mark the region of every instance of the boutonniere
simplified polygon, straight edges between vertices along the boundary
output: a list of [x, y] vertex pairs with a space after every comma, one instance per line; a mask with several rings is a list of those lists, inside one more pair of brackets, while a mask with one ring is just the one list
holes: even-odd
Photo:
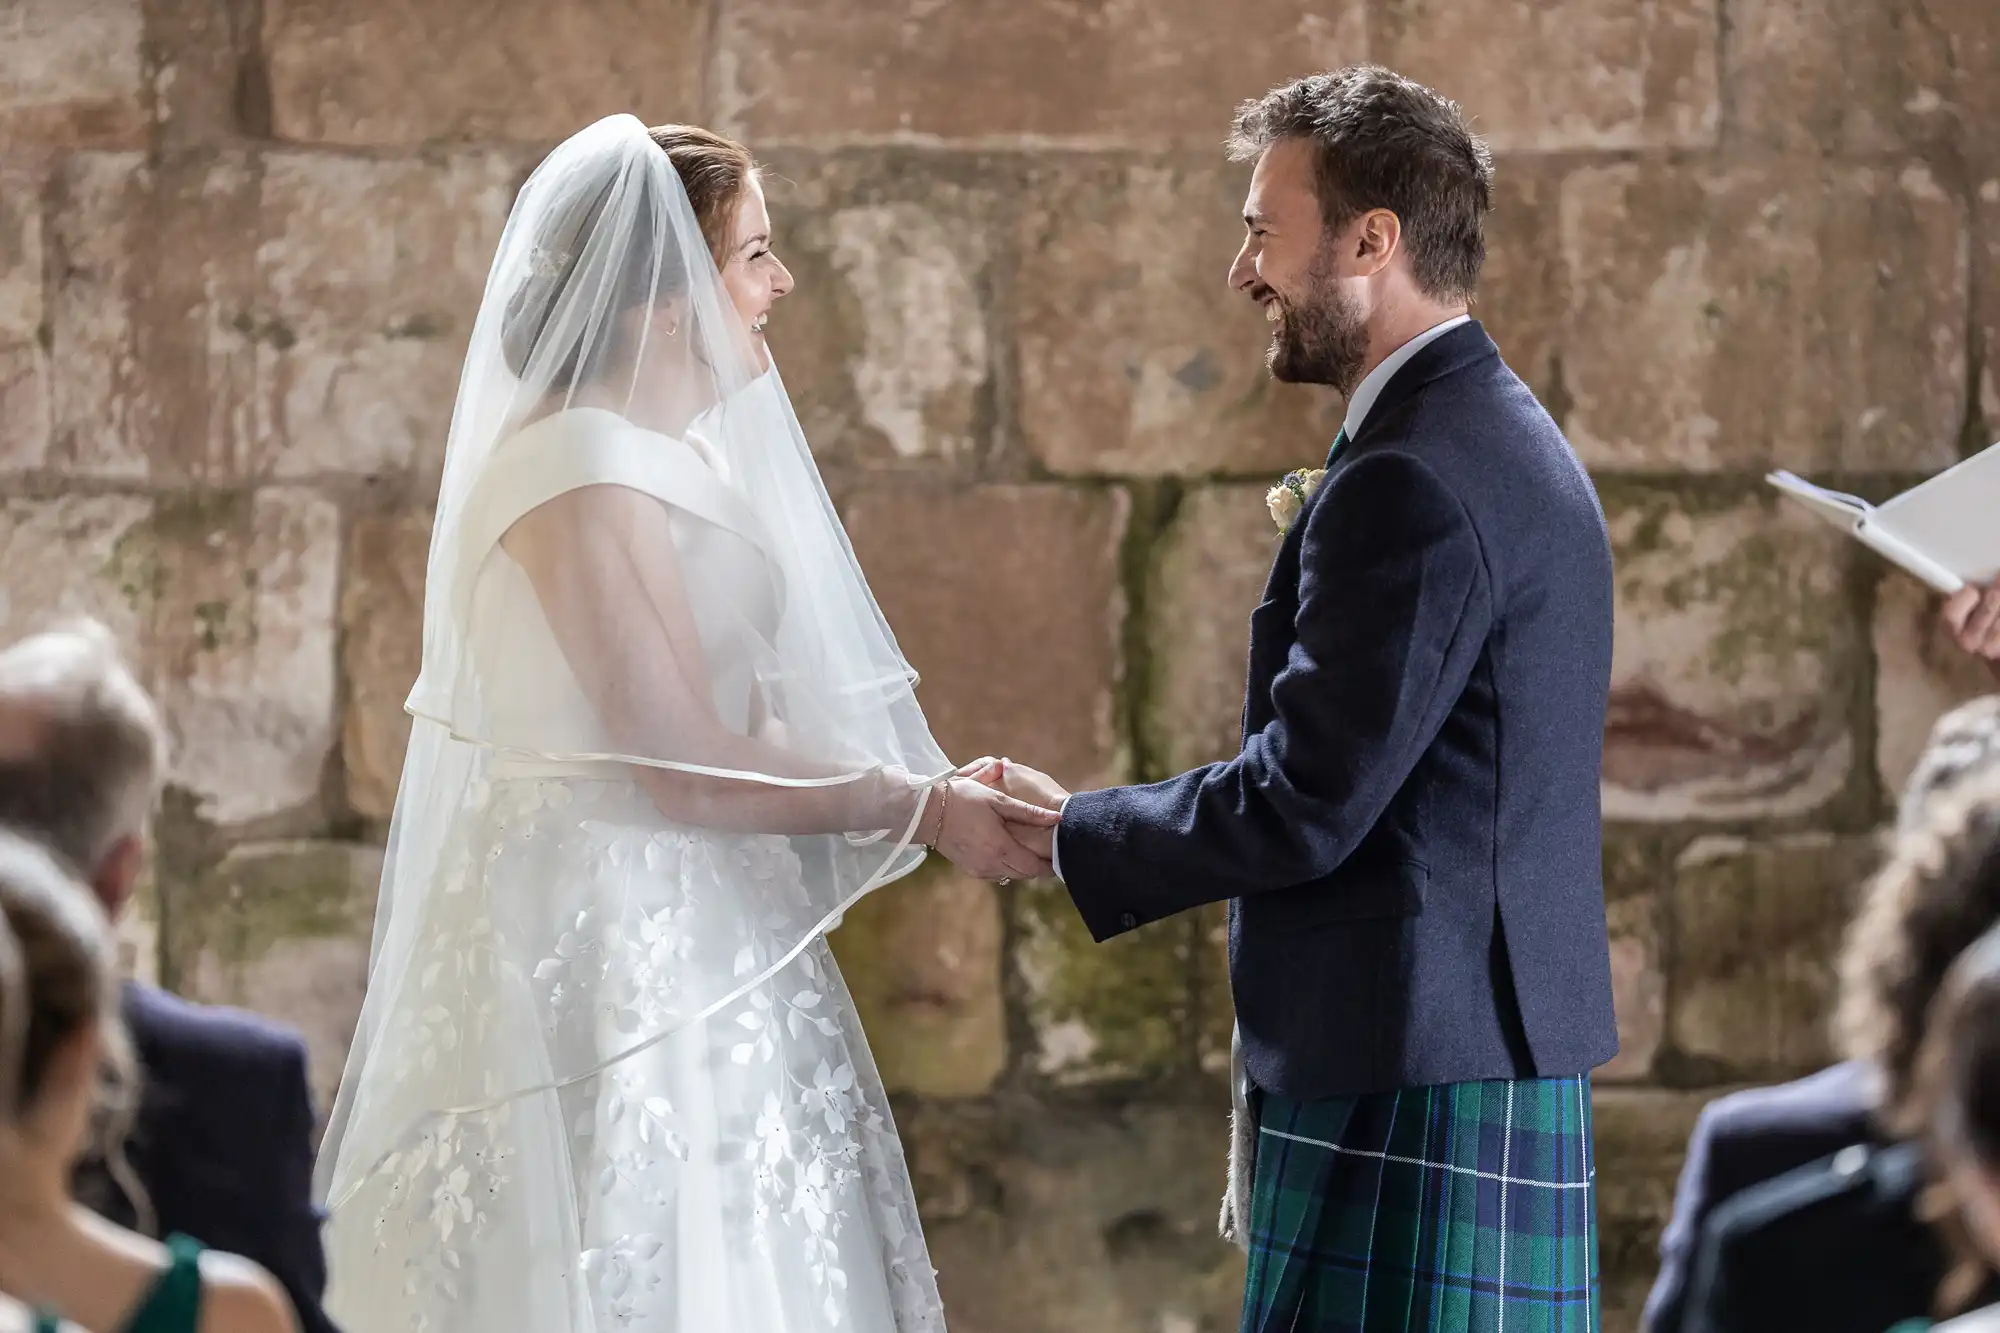
[[1325, 469], [1296, 470], [1286, 475], [1267, 495], [1267, 507], [1281, 535], [1287, 534], [1309, 500], [1324, 480], [1326, 473]]

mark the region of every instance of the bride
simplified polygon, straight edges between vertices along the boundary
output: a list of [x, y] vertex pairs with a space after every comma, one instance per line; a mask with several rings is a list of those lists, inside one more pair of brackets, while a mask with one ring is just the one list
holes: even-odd
[[916, 868], [928, 847], [991, 879], [1048, 871], [1008, 830], [1054, 819], [954, 772], [927, 730], [906, 664], [857, 567], [763, 342], [767, 309], [789, 290], [748, 153], [719, 135], [613, 116], [558, 147], [522, 187], [493, 262], [455, 404], [428, 566], [421, 674], [406, 705], [416, 720], [389, 839], [366, 1001], [321, 1158], [334, 1315], [353, 1330], [740, 1333], [942, 1330], [940, 1305], [887, 1100], [824, 936], [857, 897]]

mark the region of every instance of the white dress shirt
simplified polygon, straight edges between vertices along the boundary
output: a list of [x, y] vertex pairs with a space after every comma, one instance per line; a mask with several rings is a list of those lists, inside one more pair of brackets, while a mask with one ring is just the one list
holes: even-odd
[[[1366, 376], [1348, 400], [1342, 429], [1349, 442], [1355, 439], [1384, 387], [1403, 366], [1428, 344], [1448, 332], [1470, 321], [1470, 314], [1460, 314], [1433, 326], [1408, 340], [1391, 353]], [[1059, 845], [1060, 824], [1052, 848], [1052, 869], [1058, 880], [1062, 879]]]
[[1365, 377], [1348, 401], [1342, 428], [1349, 441], [1356, 439], [1375, 403], [1391, 378], [1411, 359], [1428, 344], [1444, 334], [1470, 321], [1470, 314], [1461, 314], [1444, 321], [1411, 338], [1391, 353]]

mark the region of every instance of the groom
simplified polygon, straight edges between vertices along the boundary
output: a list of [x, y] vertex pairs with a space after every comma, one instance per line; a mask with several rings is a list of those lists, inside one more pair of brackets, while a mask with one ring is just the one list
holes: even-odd
[[1099, 941], [1207, 903], [1226, 899], [1244, 1100], [1227, 1218], [1250, 1251], [1242, 1331], [1416, 1328], [1594, 1329], [1597, 1280], [1589, 1070], [1616, 1052], [1600, 869], [1599, 773], [1612, 643], [1612, 571], [1605, 524], [1591, 484], [1555, 424], [1466, 311], [1482, 265], [1492, 159], [1450, 101], [1385, 69], [1353, 67], [1281, 87], [1239, 112], [1232, 149], [1255, 164], [1231, 283], [1274, 323], [1268, 366], [1278, 380], [1332, 385], [1347, 403], [1325, 476], [1280, 540], [1264, 599], [1251, 615], [1249, 680], [1240, 755], [1161, 783], [1068, 795], [1038, 772], [1000, 760], [986, 775], [1018, 796], [1063, 808], [1059, 828], [1018, 832], [1048, 856]]

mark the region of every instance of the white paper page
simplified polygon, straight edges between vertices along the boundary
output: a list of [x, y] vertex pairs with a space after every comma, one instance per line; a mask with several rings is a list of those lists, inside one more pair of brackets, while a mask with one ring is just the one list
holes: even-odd
[[1803, 504], [1820, 517], [1849, 532], [1854, 532], [1861, 521], [1872, 512], [1873, 507], [1860, 498], [1822, 488], [1788, 471], [1777, 471], [1767, 475], [1767, 481], [1789, 497]]
[[2000, 575], [2000, 445], [1994, 445], [1880, 506], [1869, 517], [1869, 525], [1923, 556], [1961, 581], [1985, 583]]
[[1854, 533], [1863, 543], [1945, 596], [1955, 593], [1966, 584], [1964, 578], [1884, 528], [1880, 523], [1871, 518], [1861, 521]]

